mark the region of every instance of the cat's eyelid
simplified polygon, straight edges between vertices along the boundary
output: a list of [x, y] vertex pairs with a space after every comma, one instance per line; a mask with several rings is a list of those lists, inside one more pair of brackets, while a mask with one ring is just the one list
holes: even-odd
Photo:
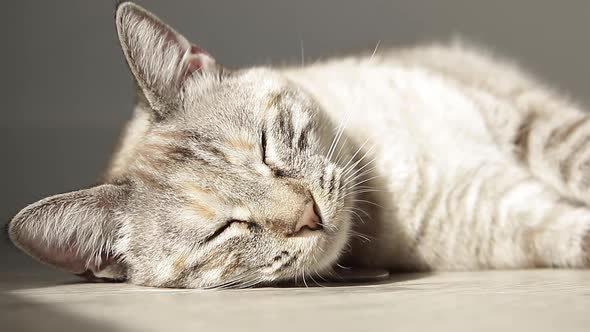
[[228, 228], [232, 225], [231, 224], [230, 222], [227, 222], [222, 225], [223, 226], [218, 227], [215, 231], [206, 237], [203, 241], [203, 243], [207, 243], [216, 238], [220, 235]]
[[261, 156], [262, 162], [266, 164], [266, 155], [267, 143], [265, 129], [263, 128], [261, 132]]
[[236, 219], [228, 219], [226, 222], [219, 227], [211, 234], [206, 237], [203, 241], [203, 243], [206, 243], [211, 241], [219, 236], [235, 223], [239, 223], [244, 224], [248, 226], [249, 229], [253, 223], [248, 221]]
[[262, 162], [270, 171], [272, 175], [277, 176], [283, 176], [282, 174], [283, 172], [278, 169], [268, 162], [266, 154], [267, 148], [267, 142], [265, 129], [263, 128], [261, 132], [261, 138]]
[[267, 139], [266, 135], [265, 128], [262, 128], [261, 135], [261, 161], [264, 168], [264, 170], [258, 170], [264, 175], [275, 175], [275, 170], [268, 162], [266, 153], [267, 151]]

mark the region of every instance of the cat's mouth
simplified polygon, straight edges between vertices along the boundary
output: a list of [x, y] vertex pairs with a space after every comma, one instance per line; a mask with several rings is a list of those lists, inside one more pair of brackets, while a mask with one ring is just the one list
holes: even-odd
[[265, 274], [270, 275], [272, 279], [292, 281], [304, 277], [330, 274], [337, 262], [339, 257], [346, 247], [348, 240], [348, 236], [351, 226], [351, 222], [344, 217], [336, 223], [332, 221], [324, 219], [323, 229], [318, 231], [308, 232], [308, 236], [290, 239], [294, 248], [298, 248], [291, 251], [286, 250], [282, 252], [274, 257], [269, 269], [267, 269]]

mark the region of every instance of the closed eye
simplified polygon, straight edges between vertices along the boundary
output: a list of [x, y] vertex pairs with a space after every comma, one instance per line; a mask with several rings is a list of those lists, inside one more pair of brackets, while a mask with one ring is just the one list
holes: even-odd
[[273, 173], [274, 176], [279, 177], [283, 177], [287, 176], [285, 172], [273, 165], [268, 161], [266, 157], [267, 145], [267, 139], [265, 131], [264, 132], [264, 128], [261, 133], [261, 138], [262, 162], [270, 168]]
[[266, 153], [267, 145], [266, 134], [263, 128], [261, 135], [261, 148], [262, 156], [261, 156], [263, 163], [267, 164], [266, 163]]
[[204, 243], [208, 242], [214, 239], [220, 235], [224, 232], [231, 226], [236, 223], [238, 223], [250, 225], [252, 223], [250, 223], [246, 221], [232, 219], [227, 221], [227, 222], [217, 229], [211, 234], [205, 238]]

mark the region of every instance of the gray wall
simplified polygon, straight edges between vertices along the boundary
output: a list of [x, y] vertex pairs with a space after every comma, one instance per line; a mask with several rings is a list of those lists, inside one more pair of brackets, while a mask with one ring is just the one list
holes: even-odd
[[[169, 1], [146, 0], [140, 2], [216, 56], [219, 62], [231, 67], [265, 63], [301, 62], [301, 45], [308, 61], [320, 56], [373, 47], [380, 40], [382, 46], [448, 38], [457, 34], [487, 45], [501, 53], [514, 57], [540, 76], [580, 100], [590, 100], [590, 8], [590, 1], [521, 0], [509, 1], [439, 1], [349, 0], [254, 0], [241, 1], [213, 0]], [[83, 0], [35, 1], [19, 0], [0, 3], [2, 40], [0, 85], [2, 109], [0, 124], [0, 223], [6, 222], [23, 206], [47, 195], [76, 189], [91, 184], [106, 161], [119, 130], [130, 114], [132, 103], [132, 84], [116, 39], [113, 20], [115, 0]], [[0, 271], [11, 269], [25, 261], [12, 254], [10, 260], [1, 261]], [[5, 256], [7, 251], [0, 247]]]

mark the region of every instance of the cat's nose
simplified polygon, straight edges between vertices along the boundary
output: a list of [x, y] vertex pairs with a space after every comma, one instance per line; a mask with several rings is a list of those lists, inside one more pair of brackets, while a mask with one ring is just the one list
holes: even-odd
[[295, 230], [293, 234], [295, 236], [302, 233], [305, 229], [312, 230], [319, 230], [323, 228], [320, 216], [318, 214], [317, 210], [317, 206], [313, 200], [306, 204], [305, 208], [296, 225]]

